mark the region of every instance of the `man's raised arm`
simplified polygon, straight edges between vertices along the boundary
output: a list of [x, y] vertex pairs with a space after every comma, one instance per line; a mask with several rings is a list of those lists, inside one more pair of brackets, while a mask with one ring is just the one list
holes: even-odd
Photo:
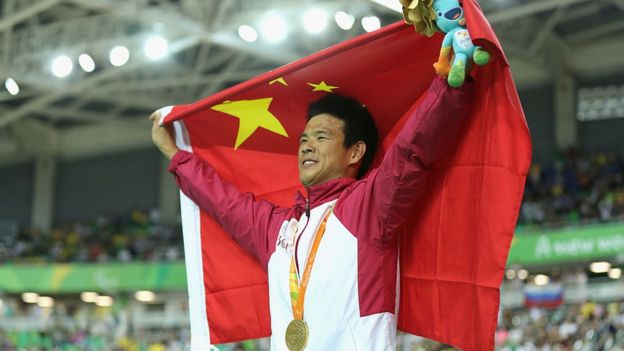
[[282, 217], [286, 218], [287, 210], [278, 208], [274, 205], [266, 201], [256, 201], [252, 193], [242, 193], [233, 185], [223, 180], [210, 164], [191, 153], [178, 149], [167, 127], [159, 126], [159, 113], [155, 113], [149, 118], [153, 121], [152, 132], [152, 138], [154, 143], [164, 155], [170, 159], [169, 171], [173, 174], [181, 191], [215, 219], [242, 248], [257, 258], [266, 270], [271, 245], [275, 242]]
[[444, 79], [436, 77], [431, 84], [423, 101], [412, 114], [386, 153], [380, 166], [372, 171], [369, 176], [356, 184], [341, 206], [336, 209], [351, 232], [368, 233], [368, 241], [383, 245], [393, 243], [399, 229], [404, 223], [410, 211], [427, 185], [427, 171], [435, 161], [448, 152], [457, 139], [459, 128], [464, 120], [472, 93], [472, 82], [467, 82], [460, 89], [450, 88]]
[[394, 236], [398, 228], [403, 225], [408, 214], [414, 203], [424, 191], [427, 184], [427, 171], [433, 164], [450, 151], [459, 136], [459, 129], [464, 120], [472, 95], [472, 82], [467, 82], [459, 89], [449, 87], [445, 79], [436, 76], [429, 88], [424, 100], [410, 117], [386, 153], [374, 179], [373, 190], [380, 221], [384, 226], [384, 235]]

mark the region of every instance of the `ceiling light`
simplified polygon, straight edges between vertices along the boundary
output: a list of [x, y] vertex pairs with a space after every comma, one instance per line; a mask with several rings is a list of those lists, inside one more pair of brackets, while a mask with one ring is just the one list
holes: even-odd
[[81, 293], [80, 297], [83, 302], [89, 303], [93, 303], [97, 301], [97, 296], [98, 298], [99, 294], [95, 292], [84, 292], [82, 293]]
[[276, 13], [273, 12], [266, 15], [263, 19], [261, 23], [261, 34], [265, 40], [271, 43], [278, 43], [282, 41], [286, 38], [288, 30], [286, 23], [283, 18]]
[[68, 76], [72, 72], [73, 68], [73, 62], [68, 56], [62, 55], [55, 58], [52, 62], [51, 68], [53, 75], [59, 78], [63, 78]]
[[5, 81], [5, 87], [9, 93], [10, 94], [14, 96], [18, 94], [20, 89], [19, 88], [19, 87], [15, 80], [11, 78], [7, 78]]
[[334, 18], [337, 24], [341, 29], [346, 30], [350, 30], [353, 26], [355, 21], [355, 17], [347, 13], [342, 11], [338, 11], [337, 13], [336, 11]]
[[608, 262], [595, 262], [590, 264], [590, 271], [594, 273], [607, 273], [611, 268], [611, 264]]
[[79, 64], [82, 69], [86, 72], [92, 72], [95, 68], [95, 63], [91, 56], [87, 54], [81, 54], [78, 59]]
[[518, 279], [523, 280], [527, 279], [528, 275], [528, 271], [524, 269], [522, 269], [518, 271], [517, 274]]
[[241, 25], [238, 29], [238, 33], [241, 38], [242, 39], [247, 42], [251, 43], [256, 41], [258, 37], [258, 34], [254, 28], [248, 25]]
[[543, 286], [548, 284], [550, 279], [549, 278], [547, 275], [541, 274], [539, 274], [535, 276], [534, 281], [535, 285]]
[[379, 18], [375, 16], [368, 16], [363, 18], [362, 18], [361, 22], [362, 26], [366, 32], [371, 32], [373, 31], [381, 28], [381, 24]]
[[125, 65], [128, 62], [130, 54], [128, 49], [126, 47], [122, 46], [118, 46], [116, 47], [115, 47], [110, 51], [109, 58], [110, 61], [113, 66], [117, 67]]
[[152, 302], [154, 301], [156, 297], [155, 293], [154, 293], [150, 291], [137, 291], [135, 294], [136, 301], [137, 300], [141, 302]]
[[54, 302], [53, 298], [45, 296], [40, 296], [37, 302], [38, 306], [46, 308], [53, 307], [54, 303]]
[[322, 32], [327, 26], [328, 18], [326, 12], [320, 9], [316, 8], [317, 9], [311, 9], [305, 12], [303, 19], [303, 25], [305, 30], [310, 33], [315, 34]]
[[609, 270], [608, 275], [610, 278], [614, 279], [618, 279], [620, 278], [622, 274], [622, 270], [619, 268], [613, 268]]
[[95, 303], [97, 306], [104, 307], [109, 307], [113, 305], [113, 298], [109, 296], [98, 296], [96, 299]]
[[370, 0], [373, 2], [383, 6], [394, 11], [402, 14], [402, 7], [400, 2], [395, 0]]
[[167, 55], [168, 51], [168, 41], [164, 37], [160, 36], [151, 36], [145, 43], [143, 47], [144, 52], [148, 59], [153, 60], [158, 60], [163, 58]]

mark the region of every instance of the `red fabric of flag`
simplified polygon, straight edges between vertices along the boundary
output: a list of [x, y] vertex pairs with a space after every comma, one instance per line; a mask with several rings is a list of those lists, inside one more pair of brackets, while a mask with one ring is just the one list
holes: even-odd
[[[431, 168], [426, 195], [417, 203], [400, 240], [401, 289], [400, 294], [399, 329], [469, 350], [493, 350], [500, 285], [520, 205], [531, 154], [529, 133], [507, 62], [497, 39], [474, 0], [466, 0], [464, 4], [469, 30], [475, 43], [486, 47], [493, 56], [490, 64], [473, 69], [476, 93], [455, 150]], [[190, 105], [175, 106], [164, 122], [183, 120], [193, 152], [212, 163], [223, 178], [238, 186], [241, 191], [251, 191], [258, 197], [285, 206], [292, 205], [296, 190], [303, 190], [298, 180], [296, 154], [299, 135], [304, 128], [307, 103], [333, 91], [355, 97], [368, 107], [376, 121], [384, 149], [390, 144], [409, 112], [417, 106], [435, 74], [432, 65], [438, 57], [442, 36], [438, 34], [431, 38], [419, 35], [408, 25], [397, 23], [332, 47], [238, 85]], [[267, 336], [271, 334], [266, 274], [257, 262], [234, 243], [207, 214], [200, 215], [202, 253], [206, 306], [211, 342], [219, 343]]]

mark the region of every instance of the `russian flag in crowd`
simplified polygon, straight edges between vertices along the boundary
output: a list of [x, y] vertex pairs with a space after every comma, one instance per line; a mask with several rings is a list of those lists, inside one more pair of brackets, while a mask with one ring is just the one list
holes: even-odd
[[525, 306], [530, 307], [542, 307], [553, 308], [559, 306], [563, 301], [563, 295], [564, 289], [561, 284], [549, 284], [544, 286], [532, 285], [527, 285], [524, 290]]

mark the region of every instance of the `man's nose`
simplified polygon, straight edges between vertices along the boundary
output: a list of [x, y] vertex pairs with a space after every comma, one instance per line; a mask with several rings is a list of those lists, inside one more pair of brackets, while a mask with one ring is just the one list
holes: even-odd
[[310, 142], [309, 141], [304, 143], [301, 146], [301, 150], [303, 154], [305, 154], [310, 153], [314, 151], [314, 145]]

